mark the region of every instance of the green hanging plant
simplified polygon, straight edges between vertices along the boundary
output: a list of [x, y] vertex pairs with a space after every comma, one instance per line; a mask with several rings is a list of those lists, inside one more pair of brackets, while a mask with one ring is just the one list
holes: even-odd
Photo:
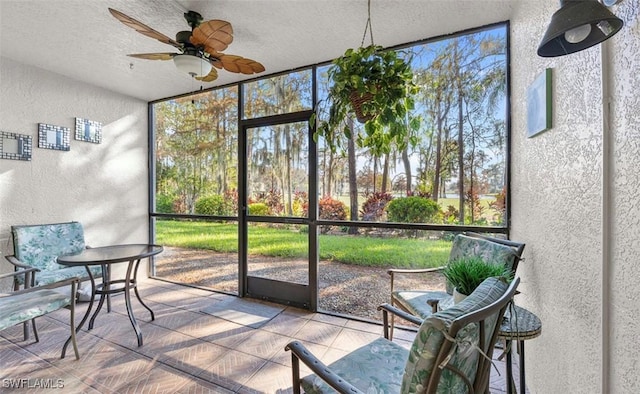
[[[413, 96], [418, 90], [413, 81], [413, 74], [409, 60], [403, 58], [403, 53], [391, 50], [386, 51], [380, 46], [373, 44], [373, 36], [371, 32], [371, 44], [354, 49], [347, 49], [343, 56], [333, 61], [328, 71], [328, 77], [333, 83], [329, 89], [327, 100], [321, 104], [312, 118], [313, 123], [320, 112], [324, 112], [324, 119], [317, 122], [315, 138], [322, 135], [333, 149], [336, 139], [334, 133], [344, 133], [350, 138], [350, 126], [344, 121], [349, 117], [354, 117], [364, 125], [366, 135], [358, 141], [361, 145], [384, 150], [389, 141], [400, 135], [404, 135], [408, 127], [417, 128], [415, 122], [408, 121], [408, 113], [414, 106]], [[365, 31], [365, 35], [371, 24], [369, 3], [369, 17]], [[321, 107], [330, 103], [328, 113]]]

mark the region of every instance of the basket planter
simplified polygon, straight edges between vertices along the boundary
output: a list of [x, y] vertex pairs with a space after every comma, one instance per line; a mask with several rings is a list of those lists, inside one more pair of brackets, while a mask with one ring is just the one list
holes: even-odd
[[365, 123], [370, 120], [375, 116], [369, 113], [365, 115], [362, 109], [362, 104], [372, 100], [374, 94], [368, 93], [360, 94], [356, 91], [352, 91], [349, 97], [350, 101], [355, 113], [357, 121], [361, 123]]

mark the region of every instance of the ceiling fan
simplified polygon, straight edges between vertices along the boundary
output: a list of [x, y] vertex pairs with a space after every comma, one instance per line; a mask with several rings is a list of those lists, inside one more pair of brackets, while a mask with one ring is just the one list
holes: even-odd
[[178, 49], [179, 53], [156, 53], [128, 54], [132, 57], [151, 60], [173, 60], [177, 68], [204, 82], [211, 82], [217, 79], [218, 75], [216, 68], [248, 75], [265, 71], [264, 66], [259, 62], [236, 55], [221, 54], [233, 40], [233, 29], [229, 22], [221, 20], [214, 20], [204, 21], [199, 13], [192, 11], [183, 14], [192, 31], [179, 31], [174, 40], [161, 33], [115, 9], [109, 8], [109, 12], [117, 19], [127, 26], [146, 36], [153, 38], [163, 43], [171, 45]]

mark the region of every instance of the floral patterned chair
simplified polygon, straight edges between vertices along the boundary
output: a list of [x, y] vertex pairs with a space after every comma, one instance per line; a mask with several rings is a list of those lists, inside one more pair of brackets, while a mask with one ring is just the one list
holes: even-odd
[[[518, 277], [509, 284], [497, 278], [488, 278], [466, 299], [448, 309], [434, 313], [422, 322], [410, 350], [384, 338], [380, 338], [352, 352], [335, 362], [327, 366], [315, 357], [299, 342], [295, 341], [288, 344], [285, 349], [292, 351], [293, 392], [300, 393], [301, 386], [306, 393], [324, 393], [328, 392], [351, 393], [444, 393], [448, 394], [467, 393], [485, 393], [488, 389], [492, 353], [502, 318], [508, 303], [512, 298], [519, 282]], [[299, 360], [315, 373], [300, 379]]]
[[[73, 278], [37, 287], [29, 287], [30, 276], [35, 272], [36, 268], [27, 268], [11, 273], [0, 275], [0, 279], [11, 277], [23, 276], [22, 282], [26, 284], [26, 289], [5, 293], [0, 293], [0, 331], [18, 324], [32, 322], [35, 341], [40, 342], [35, 322], [36, 318], [63, 308], [70, 308], [70, 321], [71, 339], [76, 358], [79, 359], [79, 354], [76, 339], [75, 314], [75, 298], [70, 295], [76, 293], [79, 278]], [[60, 292], [52, 289], [71, 285], [71, 291]], [[25, 329], [24, 340], [29, 338]]]
[[[78, 253], [85, 248], [84, 234], [82, 224], [75, 222], [35, 225], [12, 226], [12, 232], [14, 244], [14, 255], [4, 257], [15, 266], [16, 270], [35, 268], [36, 272], [31, 276], [32, 283], [28, 286], [41, 286], [72, 278], [89, 278], [85, 267], [68, 267], [58, 264], [56, 260], [58, 256]], [[101, 266], [96, 266], [91, 268], [94, 277], [101, 275]], [[16, 291], [20, 285], [24, 285], [23, 278], [17, 277], [15, 287]]]
[[[403, 311], [420, 318], [420, 322], [439, 309], [446, 309], [453, 304], [452, 288], [447, 286], [446, 291], [422, 289], [413, 290], [397, 289], [396, 282], [397, 278], [402, 275], [426, 275], [440, 273], [445, 267], [422, 269], [391, 269], [387, 271], [391, 279], [391, 292], [390, 303]], [[481, 257], [484, 261], [496, 264], [503, 264], [511, 270], [515, 276], [518, 264], [521, 259], [525, 244], [517, 242], [487, 236], [475, 233], [457, 234], [454, 239], [448, 261], [453, 261], [459, 258], [477, 256]], [[394, 313], [390, 320], [390, 338], [392, 338], [395, 319]], [[385, 324], [385, 330], [389, 329]]]

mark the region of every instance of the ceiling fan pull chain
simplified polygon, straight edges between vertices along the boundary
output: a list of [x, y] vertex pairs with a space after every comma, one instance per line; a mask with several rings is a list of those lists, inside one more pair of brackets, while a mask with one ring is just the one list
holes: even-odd
[[367, 34], [367, 30], [369, 31], [371, 46], [375, 45], [374, 44], [371, 19], [371, 0], [368, 0], [368, 17], [363, 36], [361, 43], [361, 47], [365, 46], [364, 45], [364, 42]]

